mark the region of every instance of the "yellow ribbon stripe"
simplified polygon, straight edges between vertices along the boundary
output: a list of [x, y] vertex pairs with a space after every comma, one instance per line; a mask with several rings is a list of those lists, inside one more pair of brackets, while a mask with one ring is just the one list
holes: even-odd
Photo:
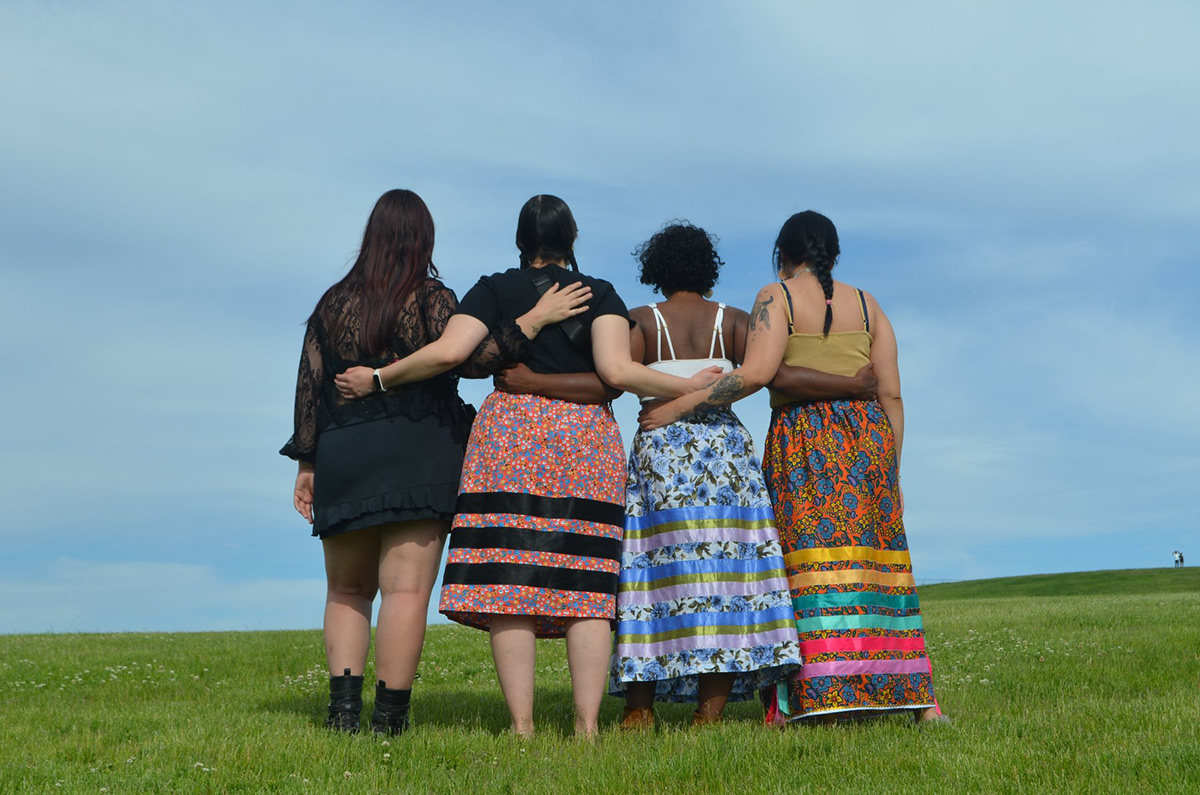
[[785, 564], [792, 569], [808, 564], [856, 560], [880, 564], [911, 566], [909, 551], [880, 550], [869, 547], [854, 546], [850, 547], [812, 548], [796, 550], [785, 555]]
[[858, 583], [875, 584], [890, 587], [915, 587], [915, 582], [911, 572], [891, 573], [880, 572], [870, 569], [850, 569], [846, 570], [806, 572], [788, 577], [789, 588], [800, 589], [818, 585], [828, 585]]

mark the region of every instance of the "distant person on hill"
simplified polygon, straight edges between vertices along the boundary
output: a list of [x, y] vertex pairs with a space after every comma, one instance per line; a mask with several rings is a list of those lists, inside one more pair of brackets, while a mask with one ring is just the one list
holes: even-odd
[[[519, 213], [516, 235], [521, 267], [483, 277], [465, 296], [441, 338], [378, 371], [384, 386], [394, 387], [443, 372], [467, 358], [503, 318], [527, 311], [538, 302], [539, 292], [579, 281], [592, 290], [586, 313], [534, 339], [519, 356], [532, 370], [560, 376], [585, 390], [584, 402], [497, 391], [487, 396], [471, 430], [440, 599], [440, 611], [454, 621], [488, 631], [497, 674], [510, 714], [514, 734], [532, 735], [536, 638], [565, 637], [575, 705], [575, 731], [582, 737], [595, 736], [610, 652], [625, 514], [625, 464], [620, 432], [608, 406], [594, 399], [598, 373], [611, 387], [665, 397], [682, 395], [712, 381], [716, 371], [685, 379], [651, 370], [630, 358], [628, 311], [609, 282], [580, 274], [573, 250], [578, 231], [571, 209], [558, 196], [538, 195], [528, 200]], [[352, 368], [335, 379], [345, 395], [365, 394], [372, 374], [368, 368]]]
[[1183, 566], [1184, 557], [1181, 551], [1176, 550], [1172, 553], [1173, 557], [1174, 567], [1178, 568]]
[[764, 471], [783, 547], [804, 665], [790, 681], [763, 693], [769, 719], [835, 721], [838, 717], [906, 710], [920, 722], [939, 720], [902, 515], [899, 462], [904, 427], [895, 335], [885, 314], [872, 296], [831, 278], [841, 247], [832, 221], [809, 210], [790, 217], [778, 233], [774, 264], [780, 282], [761, 289], [751, 313], [745, 363], [710, 387], [643, 413], [642, 428], [659, 428], [691, 412], [723, 407], [773, 381], [782, 363], [851, 376], [865, 364], [874, 363], [879, 400], [801, 400], [772, 389], [773, 413], [764, 456]]
[[[330, 676], [330, 699], [327, 727], [350, 732], [359, 730], [364, 668], [369, 647], [372, 606], [376, 593], [382, 593], [376, 636], [376, 699], [371, 725], [376, 732], [397, 733], [407, 728], [410, 690], [423, 645], [428, 602], [455, 503], [472, 412], [457, 395], [457, 375], [445, 373], [384, 391], [376, 385], [364, 400], [346, 400], [336, 392], [333, 376], [351, 365], [366, 364], [368, 373], [439, 338], [457, 305], [454, 293], [438, 280], [432, 261], [435, 225], [423, 200], [410, 190], [391, 190], [379, 198], [367, 222], [360, 251], [348, 274], [325, 292], [308, 320], [297, 379], [293, 436], [280, 452], [298, 461], [293, 504], [322, 541], [327, 579], [324, 636]], [[549, 297], [518, 322], [531, 327], [564, 318], [587, 293], [566, 291]], [[483, 376], [505, 363], [495, 341], [477, 351], [464, 374]], [[522, 336], [510, 322], [509, 337]]]

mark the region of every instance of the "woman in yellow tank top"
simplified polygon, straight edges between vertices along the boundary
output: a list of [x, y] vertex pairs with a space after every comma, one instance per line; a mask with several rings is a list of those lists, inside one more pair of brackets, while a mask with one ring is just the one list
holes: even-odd
[[784, 553], [803, 662], [796, 676], [763, 693], [769, 719], [778, 722], [803, 719], [834, 721], [839, 717], [907, 710], [919, 721], [939, 719], [903, 523], [899, 465], [904, 426], [895, 336], [889, 320], [872, 296], [831, 278], [840, 250], [835, 225], [821, 214], [809, 210], [787, 219], [775, 243], [775, 265], [781, 281], [761, 289], [752, 310], [745, 363], [707, 388], [642, 413], [642, 427], [657, 427], [687, 413], [727, 405], [769, 383], [782, 363], [851, 375], [868, 362], [875, 366], [878, 399], [798, 401], [772, 390], [772, 416], [763, 466]]

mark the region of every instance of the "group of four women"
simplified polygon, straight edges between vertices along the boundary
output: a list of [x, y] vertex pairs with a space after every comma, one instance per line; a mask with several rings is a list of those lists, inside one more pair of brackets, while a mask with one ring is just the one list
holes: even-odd
[[[750, 313], [708, 300], [722, 263], [705, 231], [684, 223], [667, 226], [637, 250], [642, 279], [666, 300], [629, 311], [609, 283], [580, 273], [573, 251], [578, 231], [569, 207], [555, 196], [536, 195], [520, 210], [516, 238], [521, 267], [483, 277], [460, 301], [435, 277], [433, 219], [417, 194], [396, 189], [383, 195], [372, 212], [355, 266], [321, 298], [308, 323], [298, 377], [294, 435], [281, 452], [299, 461], [294, 501], [323, 543], [328, 585], [324, 626], [331, 687], [328, 726], [354, 732], [359, 726], [372, 604], [379, 593], [373, 729], [394, 734], [407, 728], [410, 693], [424, 639], [426, 611], [447, 530], [452, 528], [439, 610], [455, 622], [488, 630], [498, 677], [517, 735], [532, 734], [536, 637], [565, 637], [579, 735], [594, 735], [604, 687], [627, 700], [622, 727], [652, 726], [654, 700], [697, 702], [694, 724], [718, 721], [727, 701], [761, 696], [769, 723], [908, 710], [920, 721], [938, 718], [903, 525], [898, 469], [903, 423], [894, 333], [873, 297], [831, 278], [840, 248], [833, 223], [811, 210], [788, 218], [775, 244], [777, 282], [761, 289]], [[763, 465], [729, 404], [768, 384], [773, 412]], [[646, 399], [628, 463], [609, 403], [624, 390]], [[456, 393], [457, 378], [492, 376], [497, 384], [474, 418]]]

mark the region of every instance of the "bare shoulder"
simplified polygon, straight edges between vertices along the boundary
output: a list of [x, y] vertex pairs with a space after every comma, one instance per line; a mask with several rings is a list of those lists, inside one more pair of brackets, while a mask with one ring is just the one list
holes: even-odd
[[749, 313], [744, 310], [737, 307], [726, 304], [725, 309], [725, 318], [733, 318], [735, 322], [749, 320]]
[[648, 325], [654, 326], [653, 313], [649, 306], [640, 306], [629, 310], [629, 315], [630, 319], [636, 322], [640, 326], [644, 328]]
[[881, 306], [873, 294], [865, 290], [861, 290], [868, 307], [868, 310], [883, 316], [883, 311]]

